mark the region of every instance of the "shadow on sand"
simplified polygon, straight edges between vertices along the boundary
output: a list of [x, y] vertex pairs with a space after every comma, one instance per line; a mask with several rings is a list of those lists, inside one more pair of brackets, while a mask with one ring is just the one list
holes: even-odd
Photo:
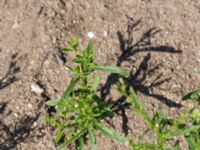
[[[129, 77], [123, 78], [126, 83], [128, 87], [133, 87], [133, 88], [137, 94], [139, 92], [147, 96], [154, 98], [163, 103], [169, 107], [173, 107], [180, 108], [181, 105], [166, 97], [158, 93], [150, 93], [150, 89], [154, 87], [158, 87], [164, 83], [170, 80], [170, 76], [169, 78], [162, 79], [162, 74], [158, 75], [154, 81], [147, 86], [143, 84], [149, 74], [151, 74], [158, 70], [161, 64], [155, 66], [150, 68], [149, 63], [151, 56], [150, 52], [165, 53], [171, 53], [178, 54], [182, 52], [181, 50], [178, 50], [172, 47], [163, 45], [155, 46], [152, 45], [151, 40], [157, 33], [161, 32], [161, 30], [157, 28], [152, 28], [148, 30], [143, 34], [139, 40], [134, 39], [134, 33], [136, 29], [140, 24], [141, 20], [135, 21], [132, 17], [127, 17], [128, 21], [128, 25], [127, 28], [126, 33], [119, 31], [117, 33], [120, 45], [121, 54], [118, 56], [116, 64], [117, 66], [121, 66], [123, 62], [127, 61], [129, 62], [133, 56], [137, 53], [146, 52], [146, 54], [138, 67], [136, 71], [131, 70]], [[123, 97], [120, 97], [115, 103], [113, 108], [116, 112], [122, 116], [123, 124], [123, 129], [126, 136], [128, 133], [128, 119], [125, 114], [125, 110], [130, 104], [126, 103]], [[107, 79], [105, 83], [100, 90], [102, 99], [106, 99], [110, 92], [111, 86], [117, 83], [120, 76], [116, 74], [110, 74]], [[128, 35], [127, 37], [124, 35]]]

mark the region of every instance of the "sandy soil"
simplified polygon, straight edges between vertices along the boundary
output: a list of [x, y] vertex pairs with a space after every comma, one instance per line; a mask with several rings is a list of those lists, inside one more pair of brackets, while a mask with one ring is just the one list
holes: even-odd
[[[122, 66], [133, 73], [126, 79], [135, 89], [141, 99], [147, 107], [149, 112], [154, 108], [167, 111], [171, 115], [178, 115], [181, 109], [181, 96], [191, 90], [200, 85], [199, 67], [200, 59], [200, 1], [196, 0], [175, 0], [171, 1], [151, 0], [51, 0], [0, 0], [0, 7], [0, 118], [0, 150], [54, 150], [55, 147], [52, 141], [53, 137], [53, 133], [45, 124], [44, 117], [47, 113], [47, 109], [43, 103], [49, 99], [59, 97], [70, 80], [70, 76], [62, 66], [70, 60], [70, 56], [64, 55], [58, 50], [66, 45], [66, 40], [72, 37], [80, 37], [82, 46], [86, 45], [88, 32], [94, 32], [95, 50], [95, 58], [97, 62], [103, 65], [115, 65]], [[114, 129], [123, 134], [128, 134], [136, 139], [146, 125], [138, 118], [128, 113], [129, 111], [123, 107], [115, 108], [118, 115], [110, 121]], [[112, 87], [118, 77], [114, 75], [102, 74], [102, 88], [101, 93], [104, 98], [108, 99], [117, 97]], [[126, 150], [127, 147], [116, 143], [100, 135], [98, 141], [99, 150]], [[31, 87], [35, 84], [39, 85], [43, 90], [42, 94], [37, 94], [31, 91]], [[119, 102], [118, 107], [124, 104]]]

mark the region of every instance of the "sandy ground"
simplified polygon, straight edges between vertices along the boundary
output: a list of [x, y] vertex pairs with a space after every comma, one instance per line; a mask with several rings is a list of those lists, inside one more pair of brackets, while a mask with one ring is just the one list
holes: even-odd
[[[70, 80], [69, 75], [62, 66], [70, 60], [70, 56], [64, 55], [58, 50], [65, 46], [68, 39], [72, 37], [80, 37], [82, 46], [86, 45], [88, 38], [86, 33], [91, 32], [95, 34], [94, 38], [95, 46], [95, 61], [103, 65], [115, 65], [122, 66], [131, 72], [130, 77], [126, 79], [135, 89], [140, 98], [147, 107], [149, 112], [154, 108], [167, 111], [171, 115], [177, 115], [182, 108], [181, 96], [196, 87], [200, 84], [199, 68], [200, 58], [200, 1], [196, 0], [176, 0], [170, 1], [150, 0], [49, 0], [0, 0], [0, 7], [0, 118], [0, 150], [54, 150], [55, 147], [52, 141], [53, 137], [53, 133], [45, 124], [44, 117], [47, 113], [47, 109], [44, 104], [46, 100], [60, 96]], [[114, 129], [123, 134], [127, 134], [137, 139], [140, 132], [144, 130], [145, 124], [137, 117], [132, 116], [127, 109], [120, 107], [117, 111], [118, 115], [110, 121]], [[117, 97], [115, 91], [111, 88], [118, 78], [114, 75], [102, 74], [102, 86], [101, 95], [108, 99]], [[127, 147], [116, 143], [100, 135], [97, 141], [100, 150], [126, 150]], [[38, 84], [44, 90], [41, 94], [37, 94], [31, 91], [31, 86]]]

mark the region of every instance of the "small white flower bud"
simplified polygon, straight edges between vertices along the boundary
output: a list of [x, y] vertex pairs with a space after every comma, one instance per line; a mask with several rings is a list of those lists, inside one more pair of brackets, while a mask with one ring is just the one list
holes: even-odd
[[74, 105], [75, 109], [76, 108], [80, 106], [77, 104]]
[[90, 39], [94, 38], [94, 33], [92, 32], [88, 32], [87, 35]]

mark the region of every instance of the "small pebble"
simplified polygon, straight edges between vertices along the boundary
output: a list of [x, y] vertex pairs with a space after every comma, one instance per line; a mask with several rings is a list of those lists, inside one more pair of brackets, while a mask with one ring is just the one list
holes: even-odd
[[104, 37], [107, 37], [108, 35], [107, 31], [104, 31], [103, 34]]
[[33, 108], [33, 105], [30, 103], [28, 103], [28, 107], [31, 108]]
[[19, 22], [17, 21], [15, 21], [12, 27], [14, 29], [19, 28]]
[[37, 126], [37, 122], [34, 122], [33, 125], [35, 128]]
[[12, 114], [17, 118], [18, 118], [18, 114], [16, 113]]
[[37, 94], [41, 94], [45, 91], [44, 90], [42, 87], [35, 83], [34, 82], [31, 86], [31, 92], [33, 92]]

